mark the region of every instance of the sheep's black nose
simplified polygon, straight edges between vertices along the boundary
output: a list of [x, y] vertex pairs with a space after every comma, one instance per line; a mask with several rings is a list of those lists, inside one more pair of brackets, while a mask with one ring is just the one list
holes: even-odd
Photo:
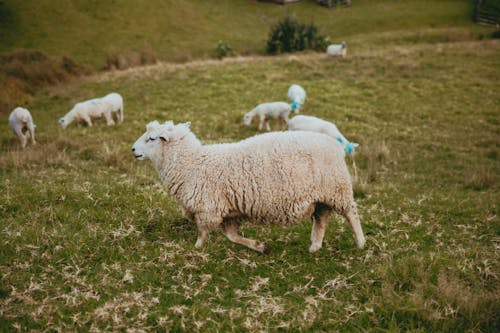
[[135, 152], [135, 148], [132, 148], [132, 152]]

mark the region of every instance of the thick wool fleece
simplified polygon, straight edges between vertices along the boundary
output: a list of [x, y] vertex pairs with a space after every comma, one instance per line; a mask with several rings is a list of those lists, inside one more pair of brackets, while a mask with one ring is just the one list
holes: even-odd
[[339, 213], [355, 205], [354, 201], [350, 176], [344, 160], [344, 154], [340, 146], [331, 137], [311, 132], [274, 132], [255, 136], [237, 143], [207, 145], [203, 145], [188, 128], [176, 125], [171, 138], [150, 157], [161, 179], [191, 218], [198, 216], [205, 226], [198, 226], [211, 230], [221, 224], [224, 218], [243, 217], [258, 223], [285, 225], [293, 224], [312, 216], [316, 203], [322, 203], [332, 208]]

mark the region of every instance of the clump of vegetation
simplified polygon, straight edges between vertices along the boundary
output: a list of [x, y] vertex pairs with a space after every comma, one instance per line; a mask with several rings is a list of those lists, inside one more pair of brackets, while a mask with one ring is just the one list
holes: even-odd
[[293, 52], [307, 50], [324, 50], [326, 47], [329, 39], [320, 34], [317, 27], [313, 23], [307, 24], [301, 23], [291, 17], [287, 17], [273, 26], [268, 38], [266, 52], [269, 54], [276, 54], [288, 52]]
[[231, 45], [223, 41], [219, 40], [215, 48], [215, 57], [218, 59], [222, 59], [225, 57], [233, 55], [234, 53], [232, 48]]
[[133, 51], [123, 54], [115, 55], [117, 54], [109, 55], [106, 59], [106, 64], [104, 68], [106, 70], [124, 69], [134, 67], [157, 63], [158, 58], [152, 47], [146, 46], [143, 50], [139, 51]]
[[77, 63], [73, 60], [65, 56], [58, 59], [51, 58], [44, 53], [38, 50], [18, 50], [0, 54], [0, 112], [6, 112], [16, 106], [29, 103], [36, 89], [43, 86], [66, 82], [75, 77], [88, 74], [91, 72], [88, 68]]

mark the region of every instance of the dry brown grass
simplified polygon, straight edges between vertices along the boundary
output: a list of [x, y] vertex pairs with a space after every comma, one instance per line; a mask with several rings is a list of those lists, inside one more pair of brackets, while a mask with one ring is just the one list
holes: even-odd
[[41, 87], [69, 81], [77, 77], [90, 74], [92, 72], [86, 67], [78, 64], [70, 58], [64, 56], [58, 59], [52, 58], [40, 51], [36, 50], [18, 50], [0, 54], [0, 113], [9, 111], [16, 106], [29, 104], [35, 91]]

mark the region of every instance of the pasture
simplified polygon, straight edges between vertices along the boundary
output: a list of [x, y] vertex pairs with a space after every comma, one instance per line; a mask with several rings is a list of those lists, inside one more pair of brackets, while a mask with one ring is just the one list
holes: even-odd
[[[263, 331], [418, 332], [441, 331], [498, 332], [500, 303], [499, 226], [500, 41], [475, 38], [475, 30], [463, 25], [412, 30], [375, 32], [377, 43], [351, 48], [346, 59], [333, 59], [319, 53], [304, 53], [271, 57], [253, 56], [194, 61], [181, 64], [164, 63], [121, 71], [100, 73], [66, 84], [37, 91], [30, 106], [36, 127], [37, 145], [22, 150], [7, 125], [8, 113], [0, 115], [0, 331], [203, 331]], [[151, 120], [192, 121], [191, 129], [203, 143], [234, 142], [258, 133], [256, 126], [244, 127], [241, 116], [262, 101], [285, 100], [290, 83], [302, 84], [309, 96], [302, 113], [334, 121], [347, 138], [360, 144], [355, 156], [358, 174], [354, 185], [358, 207], [367, 242], [364, 250], [357, 250], [350, 227], [337, 214], [330, 217], [322, 250], [309, 255], [311, 221], [286, 228], [244, 224], [240, 230], [245, 236], [267, 241], [272, 252], [265, 256], [229, 242], [222, 233], [213, 232], [203, 250], [195, 250], [196, 226], [182, 217], [180, 207], [166, 191], [149, 162], [137, 162], [129, 149]], [[117, 90], [125, 100], [125, 122], [109, 127], [97, 120], [92, 128], [73, 124], [63, 131], [56, 123], [76, 102]]]

